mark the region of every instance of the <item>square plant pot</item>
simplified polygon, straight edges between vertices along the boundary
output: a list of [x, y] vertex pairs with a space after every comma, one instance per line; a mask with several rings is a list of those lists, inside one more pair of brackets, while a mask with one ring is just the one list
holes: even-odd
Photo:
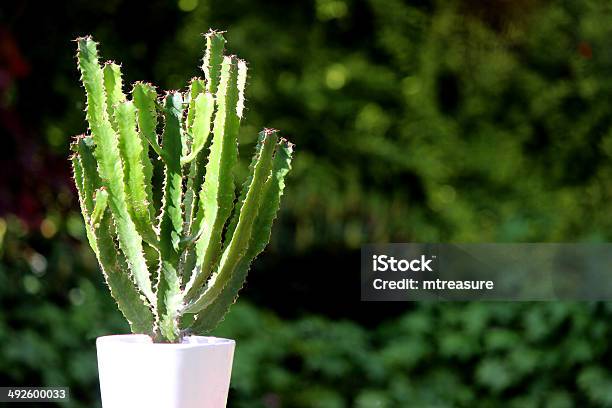
[[234, 340], [213, 337], [193, 336], [186, 336], [181, 343], [154, 343], [148, 335], [132, 334], [130, 335], [117, 335], [98, 337], [96, 343], [101, 394], [103, 408], [127, 408], [136, 407], [159, 408], [221, 408], [226, 406], [230, 381], [235, 344]]

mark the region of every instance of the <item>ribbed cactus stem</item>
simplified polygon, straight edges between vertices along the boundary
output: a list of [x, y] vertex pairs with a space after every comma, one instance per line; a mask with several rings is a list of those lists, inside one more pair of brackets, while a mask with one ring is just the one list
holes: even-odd
[[[189, 105], [186, 124], [186, 130], [191, 136], [191, 149], [187, 156], [181, 158], [181, 163], [190, 165], [187, 174], [187, 183], [184, 200], [185, 217], [184, 224], [184, 231], [189, 237], [191, 234], [191, 226], [197, 205], [198, 193], [203, 180], [204, 172], [203, 173], [205, 156], [202, 150], [209, 139], [210, 131], [210, 117], [208, 117], [208, 128], [205, 134], [202, 132], [204, 127], [194, 129], [193, 124], [196, 117], [196, 101], [200, 95], [206, 91], [206, 82], [199, 78], [193, 78], [189, 88]], [[184, 275], [185, 261], [188, 256], [191, 260], [192, 265], [196, 255], [192, 253], [184, 253], [180, 266], [181, 275]], [[207, 92], [207, 103], [213, 104], [209, 107], [211, 117], [214, 111], [214, 96]], [[198, 115], [203, 118], [208, 116], [199, 111]], [[203, 140], [202, 148], [197, 149]], [[191, 240], [188, 236], [187, 240]]]
[[[169, 91], [160, 100], [152, 85], [137, 81], [129, 95], [124, 94], [120, 65], [111, 62], [100, 66], [96, 43], [89, 37], [77, 39], [79, 68], [87, 99], [87, 118], [90, 134], [77, 137], [73, 144], [72, 165], [88, 240], [96, 255], [111, 293], [134, 332], [150, 334], [156, 341], [177, 342], [185, 332], [203, 333], [212, 329], [222, 319], [237, 296], [253, 260], [266, 247], [274, 219], [279, 209], [285, 177], [290, 168], [292, 146], [284, 140], [278, 141], [277, 131], [266, 129], [260, 134], [248, 175], [235, 203], [234, 168], [238, 160], [238, 133], [244, 109], [247, 64], [233, 56], [223, 56], [225, 40], [221, 32], [209, 31], [206, 35], [206, 49], [203, 61], [204, 79], [192, 79], [187, 92]], [[163, 173], [161, 180], [153, 174], [154, 167]]]
[[117, 132], [117, 122], [115, 118], [115, 109], [118, 104], [124, 102], [126, 99], [122, 89], [123, 82], [122, 81], [122, 76], [120, 66], [113, 62], [106, 62], [103, 67], [104, 87], [106, 94], [106, 102], [108, 115], [114, 130]]
[[158, 137], [156, 132], [157, 124], [157, 93], [152, 85], [140, 82], [137, 82], [134, 86], [132, 92], [132, 97], [138, 113], [138, 123], [140, 136], [145, 138], [152, 147], [157, 155], [163, 159], [164, 154], [159, 144]]
[[154, 211], [152, 206], [151, 176], [148, 172], [151, 165], [147, 154], [145, 155], [146, 142], [143, 142], [137, 132], [136, 124], [137, 120], [136, 107], [132, 101], [123, 101], [114, 106], [114, 111], [119, 137], [119, 148], [124, 169], [124, 183], [128, 210], [137, 230], [145, 241], [154, 247], [158, 248], [158, 238], [153, 226]]
[[195, 247], [198, 268], [191, 278], [186, 287], [186, 298], [190, 300], [197, 296], [202, 286], [211, 274], [213, 266], [218, 260], [221, 250], [221, 238], [224, 225], [231, 213], [234, 199], [234, 182], [232, 170], [238, 159], [237, 139], [240, 121], [236, 108], [238, 100], [237, 75], [236, 61], [234, 57], [225, 57], [221, 69], [221, 77], [216, 98], [217, 110], [214, 122], [213, 136], [208, 163], [206, 167], [206, 175], [199, 198], [199, 206], [195, 222], [193, 227], [195, 231], [201, 231], [201, 235], [197, 241]]
[[160, 328], [162, 337], [170, 341], [174, 341], [179, 337], [178, 318], [178, 312], [182, 302], [178, 266], [180, 257], [179, 246], [182, 234], [183, 221], [182, 212], [182, 176], [180, 162], [182, 146], [181, 139], [182, 115], [183, 111], [181, 94], [173, 91], [165, 96], [164, 107], [165, 127], [163, 133], [163, 148], [168, 158], [165, 163], [164, 192], [160, 225], [160, 267], [157, 291], [158, 300], [157, 305], [160, 316]]
[[224, 58], [223, 55], [226, 41], [222, 32], [211, 30], [205, 35], [206, 41], [206, 49], [203, 60], [202, 69], [205, 73], [206, 85], [206, 90], [212, 94], [216, 94], [220, 79], [222, 62]]
[[[271, 228], [280, 206], [280, 202], [285, 186], [284, 178], [291, 169], [293, 146], [283, 138], [277, 146], [274, 158], [272, 172], [266, 181], [262, 190], [261, 204], [256, 218], [253, 224], [247, 251], [236, 267], [234, 272], [218, 295], [198, 312], [192, 330], [198, 333], [209, 332], [221, 321], [231, 306], [235, 302], [244, 283], [250, 266], [253, 261], [265, 248], [270, 238]], [[192, 305], [193, 311], [198, 309]]]
[[261, 135], [262, 139], [259, 144], [256, 153], [255, 165], [253, 167], [243, 204], [239, 211], [238, 221], [234, 232], [229, 240], [228, 244], [221, 257], [217, 271], [211, 277], [200, 296], [186, 311], [193, 313], [209, 305], [221, 292], [231, 277], [239, 262], [247, 251], [253, 225], [255, 221], [261, 202], [263, 187], [270, 174], [274, 150], [277, 138], [275, 131], [264, 131]]
[[91, 234], [90, 241], [100, 264], [106, 282], [121, 311], [130, 325], [133, 332], [140, 333], [153, 334], [155, 319], [149, 303], [140, 293], [128, 273], [125, 258], [115, 245], [115, 235], [110, 212], [107, 208], [108, 202], [108, 193], [101, 185], [101, 181], [98, 174], [96, 160], [93, 154], [93, 142], [90, 137], [78, 137], [73, 144], [72, 148], [75, 153], [72, 158], [73, 171], [82, 212], [85, 219], [87, 229]]
[[205, 145], [210, 133], [211, 120], [214, 109], [214, 97], [209, 93], [202, 93], [197, 96], [193, 102], [195, 112], [191, 126], [192, 140], [191, 150], [187, 156], [181, 158], [181, 166], [189, 163], [196, 158]]
[[152, 290], [149, 274], [143, 253], [142, 240], [130, 215], [128, 209], [123, 173], [123, 165], [119, 151], [118, 137], [111, 124], [107, 109], [106, 93], [104, 85], [103, 73], [98, 61], [97, 44], [89, 37], [78, 39], [78, 59], [81, 76], [87, 95], [87, 117], [95, 145], [94, 154], [98, 164], [98, 170], [104, 186], [109, 190], [109, 206], [113, 214], [119, 243], [138, 287], [151, 302], [155, 302], [155, 296]]

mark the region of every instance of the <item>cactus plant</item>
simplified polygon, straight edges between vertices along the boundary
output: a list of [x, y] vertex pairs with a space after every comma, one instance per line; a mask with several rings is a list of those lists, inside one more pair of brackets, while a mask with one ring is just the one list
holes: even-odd
[[[111, 293], [134, 333], [150, 334], [157, 342], [178, 342], [187, 333], [204, 333], [214, 328], [237, 298], [251, 263], [267, 244], [283, 191], [285, 177], [290, 169], [293, 145], [278, 136], [276, 130], [266, 128], [260, 133], [247, 177], [236, 198], [233, 169], [238, 159], [238, 134], [243, 112], [247, 65], [234, 56], [224, 56], [225, 39], [221, 32], [209, 31], [206, 35], [206, 49], [202, 67], [205, 78], [194, 78], [185, 92], [169, 91], [159, 97], [153, 85], [140, 82], [134, 84], [130, 97], [123, 92], [121, 66], [111, 62], [100, 66], [97, 43], [90, 37], [77, 38], [77, 60], [87, 99], [86, 117], [90, 132], [74, 137], [71, 162], [88, 240], [98, 260]], [[163, 177], [154, 177], [156, 167], [163, 170]]]

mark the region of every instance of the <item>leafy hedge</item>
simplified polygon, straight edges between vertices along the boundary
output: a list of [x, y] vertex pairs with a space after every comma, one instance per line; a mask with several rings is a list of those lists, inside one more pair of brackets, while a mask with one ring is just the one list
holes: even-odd
[[333, 321], [314, 316], [291, 322], [284, 322], [245, 303], [235, 307], [230, 319], [220, 328], [219, 334], [238, 338], [238, 345], [233, 380], [232, 407], [315, 407], [320, 408], [363, 407], [539, 407], [612, 406], [612, 376], [609, 371], [612, 356], [606, 344], [612, 330], [605, 321], [612, 317], [612, 306], [558, 303], [536, 304], [511, 303], [423, 304], [401, 318], [391, 320], [372, 330], [365, 329], [349, 321]]
[[[612, 334], [612, 305], [575, 303], [411, 303], [406, 313], [399, 318], [381, 319], [381, 324], [366, 328], [348, 320], [335, 320], [310, 314], [294, 320], [283, 319], [242, 299], [214, 334], [237, 339], [237, 346], [229, 407], [301, 407], [328, 408], [498, 406], [533, 407], [612, 406], [612, 376], [609, 371], [612, 355], [607, 343]], [[7, 385], [62, 385], [71, 387], [72, 400], [66, 407], [90, 407], [99, 405], [95, 349], [95, 337], [129, 330], [105, 289], [91, 254], [64, 240], [46, 248], [47, 258], [24, 243], [18, 220], [0, 224], [0, 274], [0, 383]]]
[[231, 43], [251, 64], [252, 79], [248, 120], [255, 127], [265, 123], [286, 131], [300, 148], [285, 205], [294, 225], [297, 249], [340, 242], [356, 248], [363, 242], [408, 241], [452, 241], [465, 242], [606, 240], [612, 236], [612, 222], [608, 209], [612, 196], [612, 24], [612, 6], [600, 1], [511, 2], [503, 6], [471, 1], [409, 4], [399, 0], [317, 0], [314, 6], [282, 10], [272, 1], [244, 11], [242, 3], [227, 7], [223, 1], [213, 0], [188, 14], [175, 42], [164, 50], [156, 72], [172, 81], [175, 72], [185, 72], [187, 60], [196, 59], [201, 45], [192, 40], [202, 26], [226, 26]]

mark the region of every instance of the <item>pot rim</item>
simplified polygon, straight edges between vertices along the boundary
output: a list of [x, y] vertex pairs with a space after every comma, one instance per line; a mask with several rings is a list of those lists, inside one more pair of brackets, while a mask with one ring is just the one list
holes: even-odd
[[155, 343], [149, 335], [143, 334], [120, 334], [118, 335], [111, 335], [101, 336], [96, 338], [96, 346], [116, 346], [120, 345], [126, 347], [145, 347], [169, 349], [186, 349], [211, 347], [230, 346], [235, 345], [235, 340], [210, 336], [198, 336], [192, 335], [183, 337], [182, 343]]

